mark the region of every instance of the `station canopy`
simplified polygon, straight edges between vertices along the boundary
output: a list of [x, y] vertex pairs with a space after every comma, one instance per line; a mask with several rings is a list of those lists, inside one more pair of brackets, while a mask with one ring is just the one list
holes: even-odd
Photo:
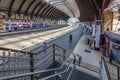
[[14, 14], [26, 16], [29, 16], [31, 18], [41, 18], [45, 19], [47, 18], [54, 19], [58, 19], [56, 20], [62, 19], [66, 20], [70, 18], [70, 17], [73, 18], [77, 18], [81, 21], [92, 21], [96, 19], [96, 18], [99, 19], [99, 17], [104, 10], [105, 9], [106, 9], [111, 2], [115, 0], [0, 0], [0, 11], [1, 11], [5, 13], [10, 17]]

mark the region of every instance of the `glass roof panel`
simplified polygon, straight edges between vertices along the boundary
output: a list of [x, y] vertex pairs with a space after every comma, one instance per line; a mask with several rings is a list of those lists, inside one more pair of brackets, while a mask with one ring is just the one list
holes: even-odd
[[[76, 2], [73, 0], [43, 0], [46, 2], [54, 6], [60, 10], [67, 14], [71, 17], [78, 17], [79, 15], [80, 13], [78, 8], [76, 4], [75, 6]], [[78, 16], [76, 16], [77, 14]], [[72, 6], [72, 4], [73, 4], [73, 5]], [[76, 12], [76, 10], [77, 10], [77, 11]]]
[[110, 3], [112, 4], [108, 4], [110, 5], [104, 10], [107, 11], [118, 11], [118, 5], [120, 5], [120, 0], [114, 0]]

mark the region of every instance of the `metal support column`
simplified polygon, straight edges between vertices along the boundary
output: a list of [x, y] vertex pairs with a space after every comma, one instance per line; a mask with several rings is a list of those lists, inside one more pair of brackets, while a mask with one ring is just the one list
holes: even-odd
[[96, 20], [96, 29], [95, 42], [95, 50], [98, 50], [99, 52], [100, 48], [100, 39], [101, 27], [102, 21], [100, 20]]

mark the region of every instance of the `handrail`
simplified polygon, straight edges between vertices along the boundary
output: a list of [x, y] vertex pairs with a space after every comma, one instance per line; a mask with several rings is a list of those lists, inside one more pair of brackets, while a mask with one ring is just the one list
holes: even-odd
[[[40, 52], [36, 53], [33, 53], [36, 55], [40, 53], [49, 48], [53, 46], [55, 46], [65, 51], [65, 49], [55, 44], [51, 44], [53, 45], [50, 45], [44, 49], [43, 48]], [[42, 47], [41, 45], [40, 47]]]
[[71, 76], [74, 69], [73, 67], [69, 75], [68, 76], [67, 80], [69, 80]]
[[[30, 71], [31, 69], [31, 72], [22, 74], [15, 75], [11, 76], [13, 75], [9, 76], [5, 76], [0, 78], [0, 80], [13, 79], [20, 77], [28, 76], [32, 76], [31, 77], [35, 74], [38, 74], [44, 72], [57, 70], [62, 68], [65, 64], [65, 63], [59, 68], [52, 69], [39, 71], [35, 72], [33, 72], [33, 69], [35, 69], [33, 66], [33, 60], [37, 58], [32, 57], [34, 56], [32, 55], [37, 55], [38, 53], [28, 52], [20, 50], [18, 50], [7, 48], [0, 47], [0, 50], [7, 51], [11, 51], [15, 53], [18, 52], [18, 53], [29, 54], [30, 56], [30, 65], [31, 63], [30, 67], [31, 65]], [[53, 48], [56, 48], [54, 47], [51, 46], [57, 46], [56, 49], [57, 47], [61, 49], [62, 49], [64, 53], [63, 54], [65, 53], [65, 49], [62, 48], [56, 45], [52, 44], [54, 45], [50, 45], [46, 48], [40, 51], [39, 53], [44, 51], [45, 50], [51, 47]], [[66, 61], [67, 61], [67, 59], [63, 60]], [[55, 53], [54, 57], [56, 55]], [[65, 55], [62, 56], [65, 57]], [[10, 58], [12, 58], [11, 56]]]
[[74, 62], [73, 61], [72, 59], [71, 63], [68, 64], [68, 66], [67, 70], [65, 70], [59, 73], [48, 76], [44, 78], [38, 80], [46, 80], [57, 76], [65, 73], [69, 71], [70, 67], [70, 64]]
[[[9, 51], [10, 50], [14, 52], [17, 52], [30, 54], [37, 54], [39, 53], [28, 52], [20, 50], [12, 49], [8, 48], [0, 47], [0, 50], [5, 50]], [[64, 50], [66, 50], [61, 47], [55, 44], [53, 44], [44, 49], [39, 52], [40, 53], [54, 45]], [[41, 47], [42, 47], [42, 46], [41, 45]]]
[[107, 74], [108, 80], [112, 80], [111, 77], [108, 67], [108, 66], [104, 57], [102, 55], [101, 59], [102, 59], [105, 66], [105, 69]]
[[36, 54], [34, 53], [28, 52], [20, 50], [13, 49], [0, 47], [0, 50], [5, 50], [9, 51], [10, 50], [14, 52], [17, 52], [30, 54]]
[[[120, 64], [117, 63], [118, 62], [112, 61], [112, 62], [109, 62], [107, 61], [109, 64], [112, 65], [112, 67], [116, 68], [117, 72], [116, 75], [117, 75], [117, 80], [120, 80]], [[113, 76], [110, 76], [113, 77]], [[112, 75], [112, 74], [111, 75]]]
[[52, 44], [59, 48], [65, 50], [65, 49], [55, 44]]
[[111, 64], [116, 67], [119, 68], [120, 68], [120, 64], [117, 63], [113, 61], [112, 60]]
[[[33, 75], [46, 72], [53, 71], [57, 70], [62, 69], [62, 68], [65, 64], [67, 60], [65, 61], [64, 62], [59, 68], [57, 68], [51, 69], [39, 71], [33, 72], [22, 74], [17, 75], [13, 76], [1, 77], [0, 80], [12, 79], [21, 77]], [[68, 59], [68, 58], [67, 57], [67, 59]]]
[[[43, 49], [37, 53], [33, 53], [36, 55], [42, 52], [44, 52], [44, 50], [46, 50], [53, 46], [54, 45], [51, 45]], [[41, 47], [42, 47], [42, 46], [41, 45]]]

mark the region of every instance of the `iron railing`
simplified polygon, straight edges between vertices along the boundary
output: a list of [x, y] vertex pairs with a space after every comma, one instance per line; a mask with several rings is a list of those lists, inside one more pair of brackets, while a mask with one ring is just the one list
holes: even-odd
[[117, 63], [113, 61], [111, 62], [109, 62], [106, 58], [102, 57], [101, 68], [101, 74], [102, 80], [120, 80], [120, 65]]
[[[54, 44], [50, 46], [43, 50], [42, 50], [38, 53], [32, 53], [19, 50], [12, 49], [6, 48], [4, 48], [0, 47], [0, 77], [7, 77], [19, 75], [26, 74], [32, 72], [40, 71], [45, 69], [52, 64], [55, 60], [60, 62], [61, 60], [61, 62], [65, 60], [65, 56], [64, 56], [66, 51], [64, 51], [66, 50]], [[15, 79], [18, 80], [22, 80], [26, 79], [29, 80], [33, 78], [34, 76], [32, 75], [28, 75], [30, 76], [25, 76], [21, 78], [22, 77]], [[1, 78], [0, 80], [2, 80]]]

